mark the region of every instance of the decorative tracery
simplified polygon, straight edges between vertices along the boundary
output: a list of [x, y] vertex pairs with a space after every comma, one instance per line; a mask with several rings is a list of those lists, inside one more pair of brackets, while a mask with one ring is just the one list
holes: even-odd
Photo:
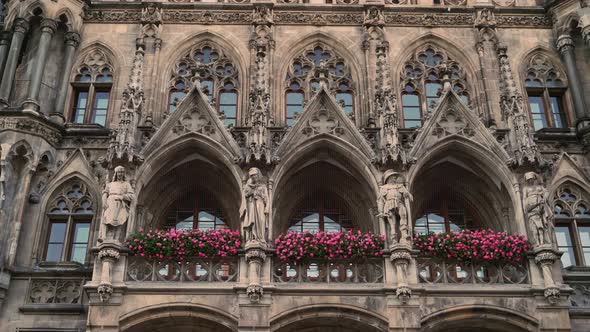
[[90, 232], [90, 225], [93, 220], [95, 211], [95, 201], [88, 189], [86, 185], [78, 181], [72, 181], [63, 185], [53, 196], [47, 209], [47, 213], [49, 224], [45, 257], [45, 261], [74, 261], [80, 263], [85, 262]]
[[218, 110], [224, 117], [226, 125], [236, 125], [238, 110], [238, 94], [239, 84], [237, 67], [221, 49], [209, 43], [205, 43], [194, 47], [189, 51], [177, 62], [172, 71], [170, 80], [169, 91], [169, 111], [173, 112], [180, 101], [186, 95], [193, 84], [198, 81], [203, 91], [207, 96], [212, 104], [216, 106]]
[[423, 116], [426, 114], [427, 110], [431, 110], [440, 96], [443, 85], [443, 79], [450, 80], [452, 88], [461, 98], [466, 105], [470, 103], [470, 95], [467, 88], [467, 76], [465, 70], [461, 68], [460, 64], [449, 57], [447, 53], [434, 45], [428, 44], [416, 51], [406, 62], [400, 74], [400, 81], [402, 94], [403, 118], [404, 128], [421, 127]]
[[74, 94], [72, 109], [70, 119], [72, 123], [94, 123], [106, 126], [106, 121], [113, 79], [114, 68], [111, 60], [107, 54], [102, 50], [97, 48], [93, 50], [84, 57], [84, 61], [77, 67], [72, 83]]
[[285, 118], [287, 126], [291, 126], [294, 122], [296, 118], [302, 111], [305, 104], [315, 93], [319, 89], [321, 84], [325, 84], [328, 90], [333, 94], [344, 110], [349, 116], [354, 116], [355, 106], [354, 97], [355, 87], [352, 81], [352, 77], [350, 68], [342, 57], [338, 56], [334, 51], [320, 45], [316, 45], [294, 58], [288, 69], [286, 80], [286, 87], [285, 99], [286, 113]]
[[583, 191], [571, 184], [566, 184], [559, 188], [555, 193], [553, 199], [553, 210], [555, 218], [555, 232], [557, 240], [558, 249], [564, 253], [561, 258], [564, 267], [572, 265], [590, 265], [590, 201]]
[[533, 125], [536, 130], [548, 127], [561, 128], [566, 128], [568, 124], [565, 110], [564, 95], [567, 88], [567, 80], [565, 74], [558, 70], [549, 58], [541, 52], [532, 56], [527, 63], [525, 83]]

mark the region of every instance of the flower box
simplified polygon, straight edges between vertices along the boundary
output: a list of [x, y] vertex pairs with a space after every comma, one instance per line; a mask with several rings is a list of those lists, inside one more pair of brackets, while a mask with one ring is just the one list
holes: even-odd
[[283, 262], [288, 262], [292, 263], [300, 261], [319, 260], [323, 259], [331, 261], [340, 260], [358, 260], [383, 256], [384, 236], [370, 233], [363, 233], [359, 231], [348, 230], [350, 231], [332, 232], [307, 232], [303, 233], [295, 232], [290, 232], [279, 235], [275, 241], [275, 248], [277, 257]]
[[420, 250], [421, 257], [430, 258], [434, 258], [447, 261], [452, 261], [460, 263], [481, 263], [485, 262], [500, 263], [521, 264], [525, 261], [527, 253], [531, 250], [532, 246], [524, 236], [517, 234], [510, 235], [505, 232], [497, 232], [490, 229], [486, 230], [463, 230], [459, 232], [451, 232], [423, 235], [416, 235], [414, 238], [414, 247]]
[[241, 244], [239, 232], [227, 229], [217, 230], [206, 230], [208, 231], [194, 230], [186, 231], [170, 229], [171, 230], [153, 230], [143, 231], [130, 235], [126, 244], [130, 251], [131, 255], [161, 261], [170, 261], [183, 262], [189, 257], [211, 258], [220, 257], [236, 256]]

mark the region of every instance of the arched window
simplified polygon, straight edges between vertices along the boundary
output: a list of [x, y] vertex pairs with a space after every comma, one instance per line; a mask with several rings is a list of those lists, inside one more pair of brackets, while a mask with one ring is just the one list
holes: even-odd
[[79, 66], [76, 74], [71, 84], [73, 89], [70, 122], [79, 124], [88, 123], [94, 123], [106, 126], [107, 115], [110, 101], [110, 97], [113, 80], [113, 67], [108, 57], [103, 51], [96, 49], [89, 53], [84, 59], [83, 63]]
[[286, 79], [285, 104], [285, 122], [287, 126], [292, 126], [297, 116], [303, 109], [304, 105], [315, 93], [322, 82], [334, 96], [345, 112], [352, 117], [355, 113], [355, 90], [350, 69], [342, 57], [338, 56], [335, 52], [317, 44], [314, 48], [308, 49], [294, 59], [289, 67]]
[[77, 262], [83, 264], [86, 262], [86, 256], [90, 238], [91, 226], [94, 216], [95, 208], [94, 199], [88, 191], [86, 186], [78, 181], [73, 181], [65, 184], [55, 193], [51, 200], [46, 214], [48, 219], [49, 224], [47, 233], [44, 260], [49, 262], [70, 261]]
[[444, 72], [448, 72], [448, 77], [454, 90], [466, 105], [470, 104], [470, 99], [466, 81], [467, 75], [457, 62], [450, 58], [446, 52], [433, 45], [426, 45], [414, 53], [406, 62], [400, 76], [402, 96], [403, 123], [406, 128], [420, 127], [422, 124], [422, 119], [427, 112], [433, 108], [440, 96], [442, 89], [442, 76]]
[[220, 208], [216, 201], [209, 194], [196, 191], [184, 196], [184, 198], [174, 203], [167, 211], [165, 223], [165, 228], [173, 228], [177, 230], [188, 230], [197, 229], [201, 230], [220, 229], [228, 228], [225, 222]]
[[567, 89], [567, 84], [562, 73], [558, 71], [547, 56], [540, 54], [535, 54], [528, 63], [525, 82], [528, 101], [532, 122], [535, 130], [546, 128], [568, 128], [569, 124], [566, 113], [566, 105], [564, 101], [565, 93]]
[[173, 113], [178, 103], [188, 92], [195, 81], [199, 82], [202, 90], [212, 104], [216, 104], [218, 110], [225, 118], [225, 124], [236, 126], [237, 122], [239, 102], [239, 91], [238, 73], [237, 68], [227, 56], [219, 49], [208, 43], [194, 47], [179, 60], [172, 71], [170, 82], [168, 102], [168, 111]]
[[562, 187], [555, 193], [553, 203], [555, 219], [555, 231], [558, 245], [558, 249], [564, 253], [561, 257], [564, 268], [572, 265], [579, 266], [590, 266], [590, 203], [575, 186], [567, 185]]
[[414, 232], [421, 234], [438, 233], [455, 231], [459, 231], [463, 229], [472, 229], [479, 228], [480, 224], [473, 209], [461, 199], [453, 197], [449, 194], [443, 193], [430, 200], [426, 207], [415, 221]]
[[289, 231], [300, 232], [330, 232], [346, 230], [353, 228], [352, 221], [345, 206], [341, 200], [334, 196], [326, 193], [316, 193], [304, 201], [299, 207], [294, 215], [290, 218]]

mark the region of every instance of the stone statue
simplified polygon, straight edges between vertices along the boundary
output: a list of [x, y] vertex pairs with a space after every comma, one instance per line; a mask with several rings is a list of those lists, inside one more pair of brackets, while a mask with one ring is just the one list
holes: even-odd
[[370, 7], [366, 12], [364, 18], [364, 25], [378, 26], [382, 26], [385, 24], [385, 20], [384, 16], [382, 12], [379, 8], [375, 7]]
[[268, 226], [268, 216], [269, 212], [268, 195], [266, 184], [262, 182], [262, 176], [261, 172], [258, 168], [252, 167], [248, 172], [248, 179], [243, 190], [242, 201], [240, 209], [240, 216], [242, 223], [242, 227], [245, 243], [266, 243], [266, 233]]
[[128, 220], [131, 202], [134, 198], [134, 191], [129, 182], [126, 181], [125, 168], [121, 166], [116, 166], [112, 182], [106, 184], [102, 197], [103, 209], [102, 222], [103, 226], [101, 236], [99, 236], [100, 242], [104, 239], [117, 241], [121, 241], [121, 234]]
[[410, 207], [413, 197], [407, 189], [405, 185], [405, 179], [402, 175], [391, 170], [385, 172], [377, 203], [379, 212], [378, 216], [381, 220], [386, 220], [390, 227], [389, 234], [390, 240], [392, 244], [398, 242], [398, 228], [400, 234], [399, 243], [403, 244], [408, 243], [412, 236], [410, 216], [409, 215]]
[[548, 201], [548, 193], [544, 186], [540, 183], [538, 175], [534, 172], [527, 172], [525, 175], [525, 185], [523, 194], [524, 202], [525, 215], [527, 222], [530, 226], [535, 241], [537, 245], [551, 244], [551, 239], [549, 235], [549, 231], [552, 214]]

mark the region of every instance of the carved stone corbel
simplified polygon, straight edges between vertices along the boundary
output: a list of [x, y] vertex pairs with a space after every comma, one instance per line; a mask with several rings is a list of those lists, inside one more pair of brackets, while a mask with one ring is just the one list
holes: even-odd
[[543, 275], [544, 283], [544, 296], [550, 304], [556, 304], [560, 297], [560, 290], [555, 283], [552, 272], [552, 268], [556, 260], [559, 260], [560, 254], [552, 249], [541, 249], [535, 253], [535, 263], [540, 266]]
[[102, 303], [107, 303], [113, 293], [114, 289], [112, 285], [112, 269], [117, 260], [120, 258], [120, 255], [118, 246], [107, 244], [103, 244], [98, 254], [98, 259], [101, 263], [101, 273], [99, 286], [97, 287], [97, 291], [99, 298]]
[[406, 304], [411, 297], [412, 291], [407, 282], [407, 275], [408, 267], [412, 260], [411, 251], [411, 247], [408, 245], [398, 245], [393, 247], [392, 246], [392, 251], [390, 256], [390, 260], [395, 267], [396, 271], [397, 285], [396, 291], [396, 295], [402, 304]]
[[263, 288], [261, 284], [261, 273], [262, 265], [266, 258], [266, 255], [264, 251], [261, 246], [251, 246], [246, 248], [246, 253], [245, 257], [248, 265], [248, 275], [249, 283], [247, 288], [246, 293], [252, 303], [259, 303], [263, 296]]

